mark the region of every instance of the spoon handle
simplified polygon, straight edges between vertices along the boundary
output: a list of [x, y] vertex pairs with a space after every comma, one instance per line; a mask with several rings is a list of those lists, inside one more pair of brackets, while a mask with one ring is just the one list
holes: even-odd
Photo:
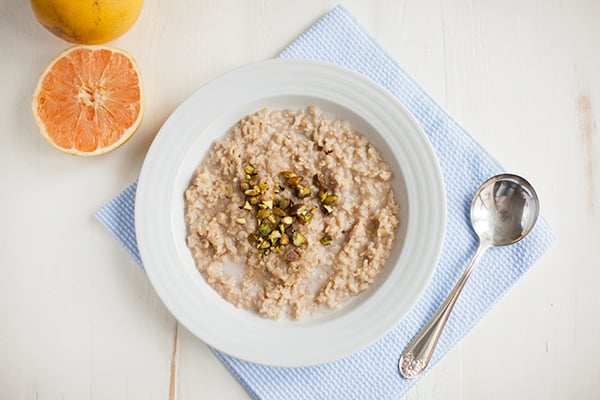
[[414, 378], [420, 375], [426, 368], [430, 361], [442, 332], [454, 306], [464, 286], [471, 274], [475, 266], [488, 246], [480, 243], [469, 264], [446, 299], [427, 323], [408, 345], [401, 356], [399, 362], [399, 370], [402, 376], [406, 378]]

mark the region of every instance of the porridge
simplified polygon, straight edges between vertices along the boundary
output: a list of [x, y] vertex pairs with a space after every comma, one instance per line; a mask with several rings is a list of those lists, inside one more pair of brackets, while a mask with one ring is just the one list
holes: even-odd
[[334, 308], [368, 288], [380, 273], [392, 249], [399, 220], [399, 208], [392, 189], [390, 168], [377, 149], [345, 121], [322, 112], [316, 106], [300, 110], [262, 110], [243, 119], [223, 138], [215, 143], [196, 171], [185, 195], [186, 210], [185, 215], [188, 229], [187, 244], [202, 276], [222, 297], [236, 306], [255, 311], [265, 317], [275, 319], [286, 317], [301, 319], [324, 307]]

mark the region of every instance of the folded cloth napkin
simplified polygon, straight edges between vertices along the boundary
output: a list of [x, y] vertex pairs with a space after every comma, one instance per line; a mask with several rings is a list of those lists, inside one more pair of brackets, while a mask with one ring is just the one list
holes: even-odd
[[[240, 382], [254, 399], [399, 399], [419, 379], [405, 380], [398, 373], [398, 360], [403, 349], [442, 302], [467, 264], [477, 246], [477, 239], [469, 224], [469, 207], [472, 196], [479, 184], [494, 174], [505, 170], [477, 143], [396, 63], [345, 8], [338, 6], [318, 21], [281, 53], [280, 57], [322, 60], [338, 64], [362, 73], [390, 91], [419, 121], [433, 146], [439, 160], [444, 178], [447, 198], [447, 227], [443, 249], [438, 266], [430, 284], [415, 307], [389, 334], [369, 347], [344, 359], [318, 366], [299, 368], [274, 368], [238, 360], [215, 350], [216, 355]], [[472, 275], [454, 309], [431, 362], [432, 367], [458, 342], [549, 247], [553, 241], [553, 233], [542, 216], [529, 236], [515, 245], [488, 251]], [[98, 212], [97, 216], [130, 252], [138, 264], [142, 266], [135, 239], [134, 220], [135, 182]]]

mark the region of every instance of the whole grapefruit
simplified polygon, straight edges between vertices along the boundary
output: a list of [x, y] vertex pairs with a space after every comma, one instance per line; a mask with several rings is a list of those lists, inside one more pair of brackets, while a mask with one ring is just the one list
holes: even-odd
[[57, 36], [69, 42], [81, 44], [99, 44], [106, 43], [115, 39], [128, 31], [138, 18], [143, 5], [143, 0], [31, 0], [31, 6], [38, 20], [44, 27]]

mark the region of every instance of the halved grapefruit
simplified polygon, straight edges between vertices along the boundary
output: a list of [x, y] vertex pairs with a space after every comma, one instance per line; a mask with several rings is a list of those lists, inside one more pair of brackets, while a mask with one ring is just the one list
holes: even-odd
[[52, 60], [41, 74], [33, 94], [32, 105], [33, 116], [43, 137], [54, 147], [66, 153], [83, 156], [92, 156], [107, 153], [125, 143], [138, 129], [142, 121], [144, 110], [144, 96], [141, 76], [137, 65], [133, 57], [123, 50], [101, 45], [78, 45], [67, 49]]

